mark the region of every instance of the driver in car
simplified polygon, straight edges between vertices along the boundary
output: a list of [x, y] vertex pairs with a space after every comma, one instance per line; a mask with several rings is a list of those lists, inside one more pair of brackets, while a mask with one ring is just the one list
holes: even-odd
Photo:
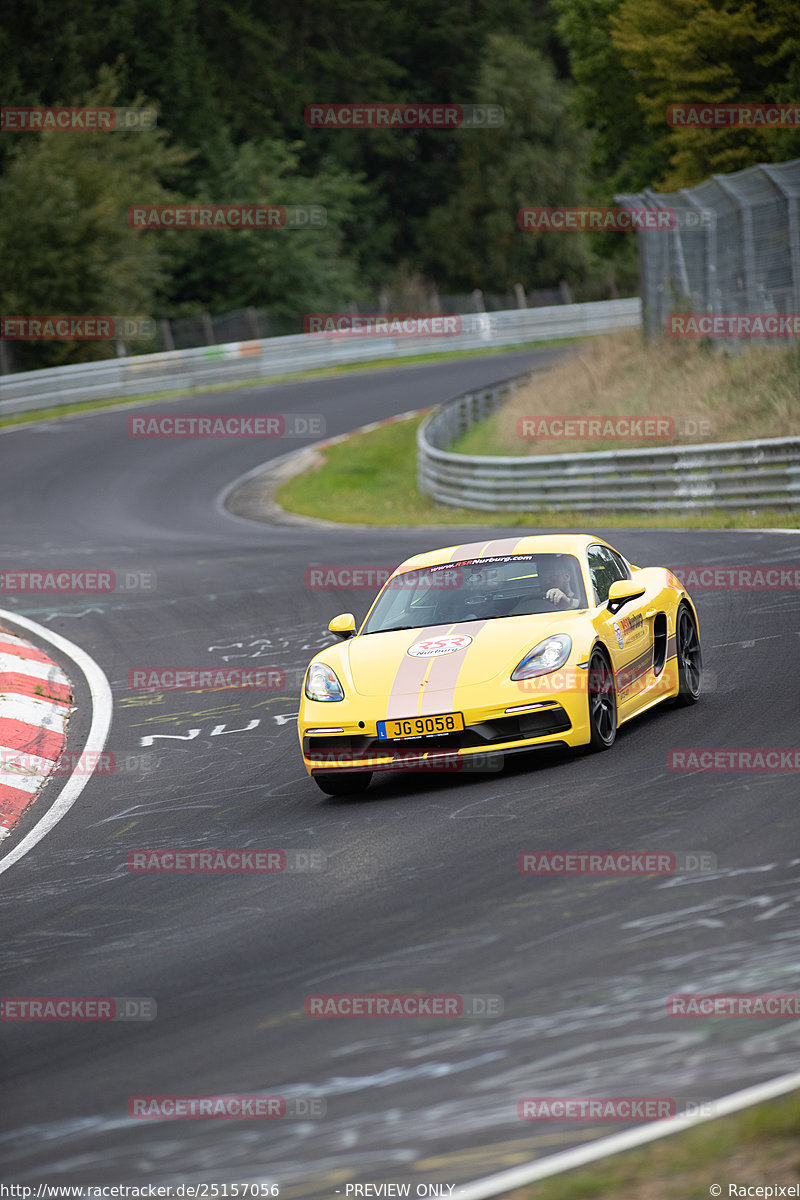
[[580, 599], [573, 585], [572, 571], [567, 564], [557, 561], [543, 567], [542, 572], [543, 596], [551, 603], [560, 609], [577, 609], [580, 605]]

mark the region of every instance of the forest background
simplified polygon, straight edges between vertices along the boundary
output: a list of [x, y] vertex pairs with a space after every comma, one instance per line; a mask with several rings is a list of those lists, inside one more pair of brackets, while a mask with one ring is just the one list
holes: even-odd
[[[800, 156], [800, 130], [670, 128], [665, 112], [672, 103], [800, 102], [800, 32], [794, 0], [408, 0], [307, 0], [291, 6], [247, 0], [127, 0], [112, 6], [93, 0], [30, 0], [23, 6], [0, 0], [2, 106], [77, 105], [152, 106], [158, 114], [156, 131], [81, 134], [5, 132], [0, 136], [0, 312], [7, 314], [144, 314], [157, 319], [267, 307], [275, 333], [299, 332], [304, 314], [387, 304], [392, 311], [424, 311], [437, 294], [555, 287], [564, 280], [577, 301], [637, 294], [636, 238], [624, 233], [521, 233], [516, 212], [525, 205], [614, 204], [613, 195], [649, 186], [666, 193], [761, 162], [779, 162]], [[181, 203], [322, 204], [328, 213], [325, 227], [306, 230], [164, 231], [132, 229], [125, 218], [131, 205]], [[502, 107], [505, 121], [496, 128], [434, 130], [314, 129], [303, 118], [312, 103], [491, 103]], [[47, 366], [115, 353], [108, 344], [39, 342], [22, 347], [21, 366]]]

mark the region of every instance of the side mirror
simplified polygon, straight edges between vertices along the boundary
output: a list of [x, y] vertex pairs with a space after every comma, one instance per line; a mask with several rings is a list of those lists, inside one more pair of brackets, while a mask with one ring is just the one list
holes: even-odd
[[646, 588], [639, 581], [633, 580], [618, 580], [611, 584], [607, 601], [607, 608], [613, 615], [626, 604], [644, 595]]
[[345, 613], [334, 617], [329, 623], [328, 630], [340, 639], [345, 640], [351, 637], [355, 636], [356, 628], [354, 615], [351, 613]]

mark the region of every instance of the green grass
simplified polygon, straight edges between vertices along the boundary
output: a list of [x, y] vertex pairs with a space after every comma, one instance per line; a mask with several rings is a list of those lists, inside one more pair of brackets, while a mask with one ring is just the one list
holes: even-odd
[[585, 1200], [596, 1197], [630, 1200], [708, 1200], [711, 1184], [722, 1185], [721, 1200], [727, 1200], [729, 1183], [746, 1186], [764, 1184], [796, 1184], [800, 1178], [800, 1093], [796, 1093], [696, 1127], [637, 1150], [629, 1151], [513, 1192], [515, 1200]]
[[379, 369], [384, 370], [430, 362], [465, 358], [494, 356], [539, 348], [551, 348], [574, 343], [580, 339], [560, 339], [546, 342], [528, 342], [515, 345], [467, 351], [459, 350], [438, 352], [429, 354], [421, 353], [401, 358], [389, 358], [332, 367], [322, 367], [300, 372], [182, 390], [122, 398], [108, 398], [71, 403], [25, 412], [0, 416], [0, 428], [31, 424], [40, 421], [110, 408], [141, 405], [176, 399], [189, 395], [275, 385], [283, 383], [345, 374], [357, 371]]
[[443, 506], [418, 493], [416, 486], [416, 432], [423, 417], [415, 417], [347, 438], [324, 450], [325, 464], [296, 476], [279, 487], [275, 495], [276, 502], [287, 511], [337, 522], [378, 525], [453, 525], [572, 528], [612, 527], [627, 528], [798, 528], [798, 514], [769, 510], [646, 513], [632, 514], [598, 510], [594, 512], [510, 511], [485, 511]]

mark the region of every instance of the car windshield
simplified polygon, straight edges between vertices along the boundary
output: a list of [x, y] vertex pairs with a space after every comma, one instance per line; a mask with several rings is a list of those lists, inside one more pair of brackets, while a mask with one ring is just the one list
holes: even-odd
[[367, 634], [513, 616], [541, 614], [568, 609], [575, 611], [588, 607], [578, 559], [568, 554], [541, 554], [475, 558], [402, 573], [387, 582], [361, 632]]

